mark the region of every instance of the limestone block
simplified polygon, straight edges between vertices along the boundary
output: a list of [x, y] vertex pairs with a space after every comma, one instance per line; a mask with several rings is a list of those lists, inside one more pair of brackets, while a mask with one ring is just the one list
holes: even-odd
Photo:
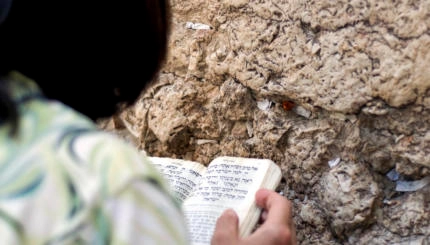
[[[169, 53], [159, 75], [132, 108], [123, 110], [111, 120], [100, 122], [100, 127], [117, 133], [151, 155], [166, 156], [196, 160], [206, 164], [214, 157], [222, 155], [269, 158], [280, 165], [284, 175], [287, 197], [293, 201], [295, 209], [294, 214], [300, 244], [429, 244], [428, 203], [423, 188], [413, 193], [397, 192], [386, 174], [393, 168], [407, 180], [418, 180], [430, 175], [430, 0], [406, 0], [387, 1], [371, 0], [213, 0], [171, 0], [172, 12], [172, 29], [169, 40]], [[189, 22], [202, 24], [210, 28], [190, 28]], [[386, 204], [382, 200], [392, 201], [399, 197], [399, 204]], [[340, 162], [335, 166], [328, 165], [336, 160]]]
[[322, 190], [319, 195], [322, 203], [322, 206], [329, 218], [329, 224], [337, 235], [341, 237], [357, 227], [367, 225], [373, 221], [373, 215], [374, 207], [380, 194], [380, 191], [377, 184], [373, 179], [366, 167], [362, 164], [351, 162], [343, 162], [332, 169], [326, 174], [321, 179]]

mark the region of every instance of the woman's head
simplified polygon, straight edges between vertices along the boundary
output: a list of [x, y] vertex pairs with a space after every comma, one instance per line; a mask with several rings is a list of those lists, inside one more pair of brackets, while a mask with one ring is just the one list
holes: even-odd
[[156, 0], [135, 1], [91, 0], [79, 2], [73, 1], [43, 0], [13, 0], [9, 15], [0, 27], [0, 43], [1, 63], [0, 68], [3, 74], [11, 70], [16, 70], [35, 80], [48, 97], [62, 101], [93, 119], [112, 115], [115, 111], [118, 102], [133, 103], [137, 97], [158, 70], [165, 56], [167, 37], [169, 26], [169, 13], [166, 0]]

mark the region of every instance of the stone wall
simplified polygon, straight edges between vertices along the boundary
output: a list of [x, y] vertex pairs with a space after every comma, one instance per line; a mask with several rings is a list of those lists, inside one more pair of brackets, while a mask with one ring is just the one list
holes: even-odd
[[390, 1], [368, 0], [211, 0], [197, 0], [189, 1], [171, 0], [173, 18], [169, 57], [159, 77], [145, 92], [133, 108], [124, 111], [109, 123], [99, 123], [103, 128], [119, 133], [152, 155], [191, 159], [206, 164], [217, 155], [271, 158], [282, 167], [284, 178], [279, 190], [294, 202], [294, 216], [300, 244], [430, 244], [430, 124], [430, 1], [394, 0]]

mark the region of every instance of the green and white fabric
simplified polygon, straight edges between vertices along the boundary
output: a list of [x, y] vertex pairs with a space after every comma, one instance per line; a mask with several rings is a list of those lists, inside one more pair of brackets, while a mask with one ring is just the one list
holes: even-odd
[[10, 137], [10, 124], [0, 124], [0, 244], [124, 244], [187, 244], [187, 234], [184, 219], [179, 205], [172, 196], [165, 182], [144, 156], [130, 145], [110, 133], [98, 130], [93, 122], [75, 111], [58, 102], [46, 100], [34, 82], [17, 73], [12, 73], [9, 78], [9, 83], [15, 99], [19, 106], [19, 127], [16, 137]]

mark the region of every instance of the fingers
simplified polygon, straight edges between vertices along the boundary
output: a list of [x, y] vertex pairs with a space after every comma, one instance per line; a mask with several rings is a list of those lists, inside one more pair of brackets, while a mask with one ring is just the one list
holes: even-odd
[[296, 245], [295, 239], [295, 235], [292, 230], [288, 229], [286, 225], [282, 226], [269, 226], [265, 225], [259, 228], [253, 233], [249, 236], [245, 238], [241, 241], [241, 244], [252, 245], [259, 245], [263, 244], [272, 245]]
[[259, 242], [263, 242], [266, 244], [289, 244], [293, 245], [297, 244], [295, 226], [292, 217], [292, 206], [289, 200], [273, 191], [265, 189], [260, 189], [256, 194], [256, 204], [263, 209], [262, 216], [261, 218], [264, 222], [255, 233], [247, 238], [257, 243]]
[[217, 221], [215, 230], [212, 239], [211, 244], [216, 245], [233, 244], [231, 245], [244, 244], [248, 245], [267, 244], [272, 244], [270, 245], [280, 244], [284, 245], [286, 244], [293, 245], [297, 244], [296, 239], [295, 227], [293, 222], [291, 213], [292, 209], [291, 203], [284, 197], [273, 191], [265, 189], [262, 189], [256, 192], [256, 204], [263, 209], [262, 218], [265, 222], [251, 235], [243, 239], [239, 238], [238, 222], [238, 218], [235, 212], [230, 209], [224, 212]]
[[256, 194], [256, 201], [257, 205], [267, 212], [265, 223], [269, 223], [272, 225], [283, 225], [292, 223], [292, 217], [291, 213], [292, 209], [291, 204], [286, 198], [273, 191], [265, 189], [260, 189]]
[[217, 219], [215, 230], [211, 241], [211, 245], [237, 244], [239, 240], [238, 217], [236, 213], [232, 209], [228, 209]]
[[260, 218], [258, 223], [261, 224], [265, 222], [267, 218], [267, 210], [263, 210], [261, 213]]

